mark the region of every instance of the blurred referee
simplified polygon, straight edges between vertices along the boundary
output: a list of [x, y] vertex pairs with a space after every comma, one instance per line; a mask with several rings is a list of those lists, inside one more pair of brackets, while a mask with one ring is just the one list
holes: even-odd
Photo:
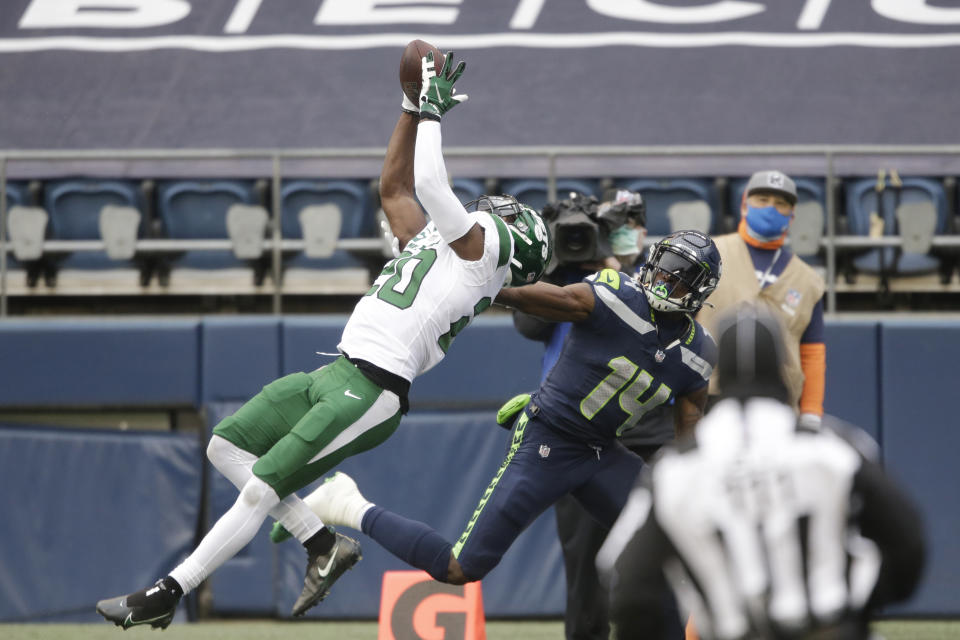
[[780, 328], [776, 320], [746, 303], [718, 322], [719, 369], [722, 373], [721, 399], [697, 426], [694, 440], [669, 448], [640, 480], [597, 557], [598, 570], [610, 584], [614, 638], [659, 638], [665, 626], [663, 602], [670, 586], [704, 639], [868, 639], [870, 618], [881, 606], [910, 597], [919, 582], [925, 555], [920, 513], [909, 498], [885, 475], [875, 461], [875, 444], [860, 430], [827, 417], [819, 427], [800, 426], [783, 382]]

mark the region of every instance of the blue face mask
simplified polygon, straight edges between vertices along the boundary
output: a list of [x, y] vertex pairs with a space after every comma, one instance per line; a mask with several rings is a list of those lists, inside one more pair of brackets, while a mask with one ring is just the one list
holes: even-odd
[[782, 214], [773, 206], [758, 208], [748, 205], [746, 220], [749, 227], [755, 234], [763, 238], [776, 238], [780, 237], [789, 225], [792, 216], [786, 216]]
[[638, 243], [639, 233], [639, 229], [635, 227], [633, 228], [623, 225], [612, 231], [609, 236], [612, 250], [615, 255], [630, 255], [639, 252]]

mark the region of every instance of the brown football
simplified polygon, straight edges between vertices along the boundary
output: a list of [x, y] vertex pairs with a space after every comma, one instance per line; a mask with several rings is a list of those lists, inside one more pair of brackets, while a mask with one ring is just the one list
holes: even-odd
[[433, 52], [438, 71], [443, 62], [443, 53], [436, 47], [422, 40], [417, 39], [410, 42], [405, 48], [402, 55], [399, 71], [399, 77], [403, 93], [415, 103], [418, 103], [422, 82], [422, 75], [421, 60], [429, 50]]

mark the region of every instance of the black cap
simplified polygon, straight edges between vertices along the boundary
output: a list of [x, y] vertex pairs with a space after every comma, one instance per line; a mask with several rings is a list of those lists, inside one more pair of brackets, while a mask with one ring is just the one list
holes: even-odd
[[783, 334], [779, 321], [767, 310], [750, 303], [743, 303], [721, 317], [716, 324], [718, 347], [718, 362], [717, 371], [720, 394], [725, 397], [745, 398], [763, 396], [787, 402], [788, 398], [787, 386], [783, 376], [784, 354]]

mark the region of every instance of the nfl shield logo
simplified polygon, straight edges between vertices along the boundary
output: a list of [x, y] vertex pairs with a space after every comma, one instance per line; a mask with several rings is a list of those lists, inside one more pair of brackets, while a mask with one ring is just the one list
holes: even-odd
[[539, 448], [539, 455], [543, 458], [547, 458], [550, 453], [550, 447], [545, 444], [541, 444]]
[[796, 309], [800, 302], [803, 295], [798, 291], [794, 289], [789, 289], [785, 297], [785, 302], [791, 309]]
[[665, 358], [665, 353], [661, 350], [658, 349], [655, 354], [655, 359], [657, 363], [662, 363]]

